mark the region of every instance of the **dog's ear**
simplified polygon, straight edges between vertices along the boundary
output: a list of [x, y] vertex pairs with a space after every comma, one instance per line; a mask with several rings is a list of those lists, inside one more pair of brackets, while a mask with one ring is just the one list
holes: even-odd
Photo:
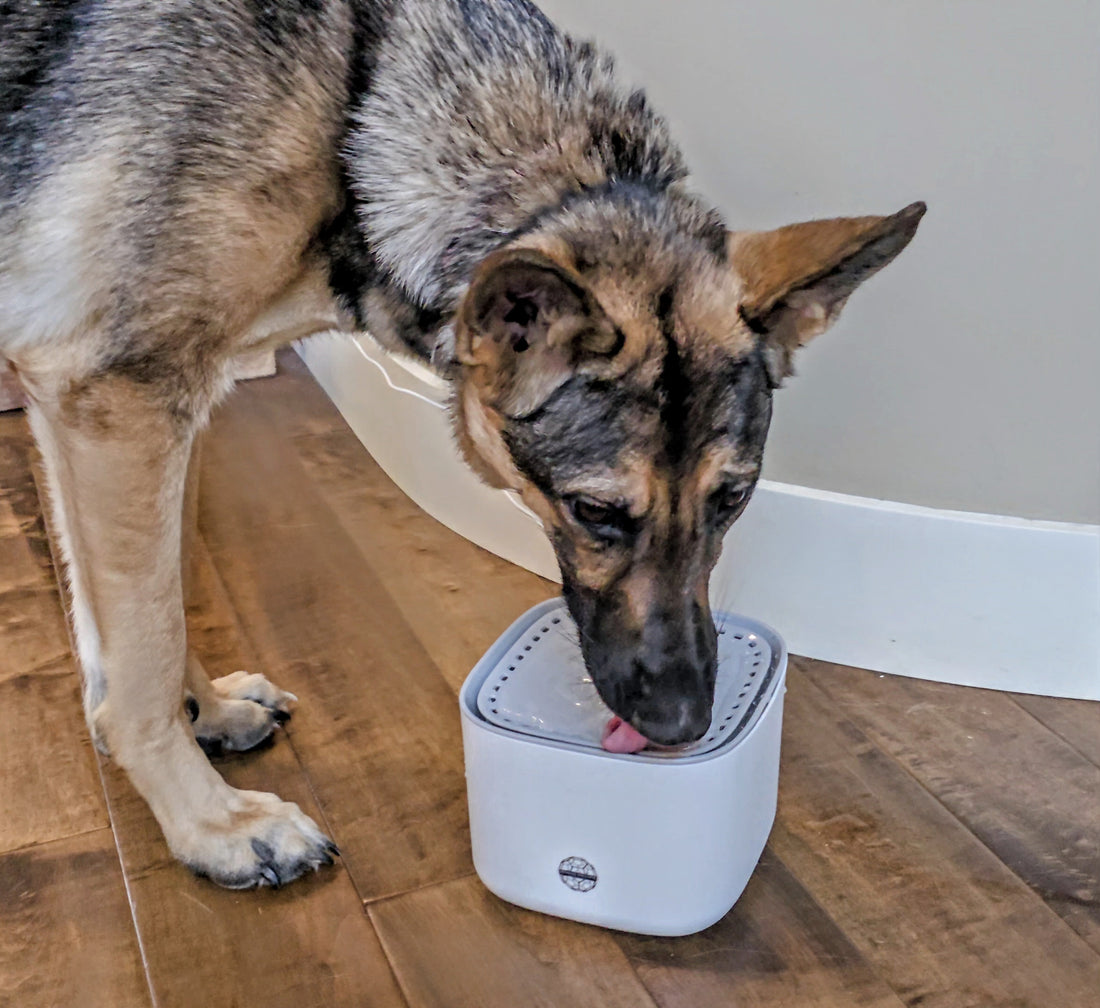
[[624, 339], [579, 276], [542, 253], [531, 249], [512, 249], [492, 254], [482, 263], [457, 314], [456, 355], [485, 403], [507, 416], [517, 418], [533, 413], [571, 376], [583, 370], [599, 371], [600, 364], [616, 356]]
[[793, 373], [792, 358], [796, 349], [824, 331], [835, 321], [849, 296], [857, 286], [895, 258], [911, 240], [927, 207], [918, 201], [892, 216], [832, 219], [795, 224], [767, 232], [731, 233], [728, 240], [729, 258], [742, 283], [741, 316], [750, 329], [762, 337], [765, 359], [774, 386]]

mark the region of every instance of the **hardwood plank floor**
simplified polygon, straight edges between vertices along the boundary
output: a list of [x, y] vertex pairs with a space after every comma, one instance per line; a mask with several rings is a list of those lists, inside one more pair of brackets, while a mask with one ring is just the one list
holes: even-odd
[[0, 1005], [18, 1008], [57, 1006], [88, 1008], [146, 1008], [152, 1004], [111, 830], [103, 828], [0, 855]]
[[32, 441], [20, 414], [0, 414], [0, 769], [0, 852], [75, 835], [107, 826], [108, 818], [81, 709], [79, 683], [70, 652], [68, 637], [31, 472]]
[[216, 417], [203, 456], [195, 600], [187, 612], [192, 644], [215, 676], [243, 667], [262, 670], [302, 700], [294, 718], [268, 750], [218, 761], [235, 785], [273, 790], [301, 804], [330, 830], [345, 854], [339, 865], [278, 892], [228, 893], [192, 876], [171, 859], [145, 806], [109, 760], [98, 769], [83, 723], [58, 589], [38, 510], [29, 437], [18, 414], [0, 415], [0, 981], [0, 1005], [24, 1008], [104, 1006], [317, 1006], [705, 1008], [752, 1005], [767, 1008], [969, 1008], [1087, 1008], [1100, 1003], [1100, 817], [1100, 706], [946, 687], [798, 660], [789, 677], [778, 821], [759, 869], [733, 912], [703, 934], [675, 940], [621, 935], [512, 908], [484, 891], [470, 865], [455, 692], [469, 668], [512, 618], [556, 589], [458, 538], [413, 506], [370, 460], [294, 355], [282, 355], [279, 376], [244, 385]]
[[1100, 953], [1100, 768], [1026, 712], [1011, 696], [977, 688], [960, 692], [940, 684], [908, 679], [888, 682], [868, 672], [818, 663], [802, 664], [809, 679], [882, 750], [894, 758], [1096, 950]]
[[[123, 864], [130, 884], [134, 921], [149, 954], [149, 980], [159, 1005], [181, 1008], [205, 1008], [215, 991], [220, 1004], [272, 1008], [361, 1008], [396, 1008], [406, 1005], [348, 874], [343, 870], [320, 872], [305, 885], [250, 893], [229, 892], [192, 876], [171, 859], [149, 811], [119, 769], [104, 760], [103, 778]], [[258, 667], [202, 539], [194, 550], [193, 600], [189, 608], [190, 642], [212, 675], [223, 675], [242, 667]], [[214, 760], [222, 774], [236, 788], [275, 791], [325, 824], [324, 812], [316, 805], [311, 785], [288, 738], [280, 737], [272, 747]]]
[[1077, 701], [1062, 698], [1016, 695], [1012, 698], [1023, 709], [1027, 711], [1042, 724], [1065, 740], [1095, 765], [1100, 766], [1100, 717], [1097, 713], [1097, 704], [1083, 704]]
[[634, 968], [664, 1008], [729, 1008], [730, 1004], [790, 1008], [817, 1006], [859, 1006], [863, 1008], [899, 1008], [903, 1004], [862, 953], [772, 849], [767, 849], [743, 896], [722, 921], [698, 935], [672, 939], [631, 935], [618, 938]]
[[519, 1005], [535, 1008], [656, 1008], [612, 934], [513, 907], [490, 895], [475, 877], [467, 877], [371, 905], [370, 912], [413, 1008], [512, 1008]]
[[[1019, 876], [946, 808], [942, 801], [862, 731], [806, 673], [798, 661], [788, 675], [787, 714], [791, 728], [785, 735], [779, 810], [770, 845], [904, 1001], [928, 1008], [955, 1008], [962, 1005], [1089, 1005], [1100, 987], [1100, 958]], [[966, 762], [968, 753], [959, 753], [958, 767]]]

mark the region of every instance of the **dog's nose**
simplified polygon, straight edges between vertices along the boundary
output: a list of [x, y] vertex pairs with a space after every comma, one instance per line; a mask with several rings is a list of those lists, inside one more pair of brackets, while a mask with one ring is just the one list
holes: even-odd
[[709, 699], [696, 699], [680, 698], [670, 709], [666, 708], [659, 717], [648, 717], [637, 712], [630, 722], [638, 731], [653, 743], [664, 746], [684, 745], [696, 741], [704, 735], [710, 726], [712, 705]]

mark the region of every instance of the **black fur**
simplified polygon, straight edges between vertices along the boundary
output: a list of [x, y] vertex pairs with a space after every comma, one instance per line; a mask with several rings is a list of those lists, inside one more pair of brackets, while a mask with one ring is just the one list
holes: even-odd
[[683, 455], [686, 445], [688, 416], [692, 395], [692, 386], [686, 371], [672, 320], [673, 288], [666, 288], [658, 298], [657, 313], [665, 343], [665, 352], [657, 388], [661, 404], [660, 408], [662, 425], [667, 441], [667, 452], [670, 463], [676, 464]]
[[286, 45], [292, 45], [295, 37], [308, 28], [311, 20], [316, 18], [324, 8], [324, 0], [250, 0], [254, 13], [256, 27], [259, 33], [268, 39], [276, 50]]
[[323, 226], [316, 240], [317, 248], [327, 261], [329, 284], [341, 308], [350, 315], [357, 329], [366, 329], [368, 325], [367, 314], [362, 295], [381, 280], [377, 263], [359, 225], [358, 201], [348, 182], [346, 172], [341, 168], [341, 185], [344, 195], [344, 205], [336, 216]]
[[[339, 170], [343, 204], [338, 214], [323, 226], [316, 243], [329, 262], [329, 283], [342, 308], [352, 316], [357, 328], [364, 329], [367, 323], [362, 294], [381, 280], [380, 271], [359, 223], [359, 200], [351, 184], [346, 162], [342, 158]], [[345, 132], [340, 142], [341, 152], [346, 146], [348, 133], [352, 128], [350, 113], [359, 106], [369, 91], [379, 49], [386, 39], [388, 16], [392, 3], [387, 0], [358, 0], [353, 6], [353, 28], [352, 51], [347, 74], [347, 108], [350, 116], [345, 119]]]
[[3, 38], [3, 58], [0, 62], [0, 179], [0, 205], [9, 199], [44, 166], [45, 145], [34, 143], [34, 126], [38, 118], [58, 113], [49, 111], [49, 85], [69, 57], [77, 41], [81, 21], [95, 5], [94, 0], [54, 0], [50, 3], [30, 5], [13, 2], [0, 3], [0, 34]]
[[656, 400], [627, 387], [575, 376], [558, 389], [545, 405], [526, 418], [510, 421], [504, 433], [506, 443], [520, 472], [548, 496], [560, 498], [563, 485], [585, 468], [614, 467], [626, 449], [634, 442], [642, 439], [642, 418], [653, 411]]

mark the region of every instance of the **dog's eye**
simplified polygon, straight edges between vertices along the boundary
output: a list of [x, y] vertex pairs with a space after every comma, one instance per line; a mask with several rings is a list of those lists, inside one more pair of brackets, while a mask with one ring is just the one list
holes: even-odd
[[720, 526], [736, 515], [746, 502], [751, 492], [751, 487], [734, 485], [730, 485], [721, 488], [712, 495], [709, 502], [712, 521]]
[[608, 541], [621, 541], [634, 533], [636, 524], [625, 507], [582, 496], [574, 496], [567, 499], [567, 506], [571, 516], [593, 536]]

